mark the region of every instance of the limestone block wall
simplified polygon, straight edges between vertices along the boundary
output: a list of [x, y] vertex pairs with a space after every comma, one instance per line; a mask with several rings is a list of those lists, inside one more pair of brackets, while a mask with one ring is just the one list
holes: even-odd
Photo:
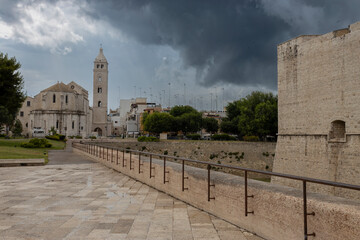
[[[148, 142], [133, 142], [135, 141], [103, 143], [109, 146], [134, 149], [132, 150], [146, 151], [154, 153], [163, 154], [167, 153], [170, 156], [177, 156], [204, 161], [208, 161], [216, 163], [246, 167], [261, 170], [272, 171], [276, 143], [272, 142], [251, 142], [229, 141], [180, 141], [170, 140], [172, 141]], [[265, 179], [269, 178], [263, 175], [251, 174], [251, 177]], [[222, 171], [230, 172], [233, 170], [226, 169], [222, 169]]]
[[[359, 148], [360, 136], [360, 111], [359, 107], [360, 97], [360, 23], [355, 23], [346, 28], [318, 36], [301, 36], [278, 45], [278, 114], [279, 120], [278, 139], [273, 171], [311, 177], [360, 185], [360, 152]], [[340, 196], [354, 197], [360, 199], [358, 194], [319, 187], [312, 190], [331, 193]], [[292, 181], [274, 178], [274, 182], [281, 183], [292, 186], [297, 186]]]
[[[211, 184], [216, 184], [211, 189], [210, 193], [214, 200], [208, 201], [207, 182], [207, 170], [185, 166], [185, 187], [189, 189], [182, 192], [182, 165], [177, 163], [167, 162], [166, 167], [166, 183], [163, 182], [164, 171], [163, 166], [163, 161], [154, 159], [152, 176], [150, 179], [150, 161], [143, 156], [140, 162], [138, 156], [131, 155], [132, 162], [130, 167], [130, 154], [125, 152], [123, 160], [122, 153], [115, 150], [104, 151], [96, 149], [96, 155], [102, 157], [96, 157], [74, 147], [74, 152], [91, 157], [95, 161], [101, 163], [109, 167], [194, 206], [215, 215], [256, 234], [266, 239], [275, 240], [304, 239], [303, 232], [303, 209], [302, 192], [294, 188], [252, 180], [248, 180], [248, 195], [253, 194], [255, 198], [249, 198], [249, 211], [254, 211], [254, 214], [249, 214], [246, 218], [244, 212], [244, 181], [243, 177], [211, 171]], [[315, 216], [308, 216], [308, 232], [316, 232], [316, 239], [337, 240], [351, 240], [360, 238], [360, 206], [358, 201], [348, 200], [332, 196], [326, 196], [319, 194], [308, 194], [308, 212], [315, 211]], [[75, 142], [74, 146], [82, 146]]]

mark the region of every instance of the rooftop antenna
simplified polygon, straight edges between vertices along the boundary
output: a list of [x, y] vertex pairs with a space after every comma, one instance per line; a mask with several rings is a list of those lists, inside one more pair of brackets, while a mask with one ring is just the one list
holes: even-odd
[[102, 43], [100, 43], [100, 48], [102, 48]]

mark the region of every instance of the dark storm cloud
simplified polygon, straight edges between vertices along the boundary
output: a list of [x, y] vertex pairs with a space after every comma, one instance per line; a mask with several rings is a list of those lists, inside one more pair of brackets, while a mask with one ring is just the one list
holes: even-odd
[[276, 44], [283, 39], [283, 33], [290, 29], [289, 25], [279, 18], [266, 14], [259, 1], [174, 1], [165, 0], [161, 1], [90, 1], [93, 10], [92, 14], [99, 18], [105, 18], [122, 31], [144, 44], [168, 45], [179, 51], [185, 65], [196, 68], [201, 83], [207, 87], [220, 81], [245, 85], [264, 85], [272, 88], [276, 87], [276, 69], [275, 65], [276, 53]]
[[90, 1], [93, 10], [92, 15], [101, 18], [105, 18], [122, 31], [144, 44], [168, 45], [180, 52], [185, 65], [196, 68], [199, 82], [206, 86], [210, 86], [218, 82], [233, 83], [239, 85], [261, 85], [276, 90], [276, 46], [283, 41], [301, 34], [315, 34], [319, 31], [329, 31], [335, 28], [343, 27], [358, 20], [359, 3], [355, 1], [346, 1], [274, 0], [232, 0], [222, 1], [214, 0], [200, 1], [188, 0], [128, 1]]
[[[154, 45], [169, 46], [179, 52], [185, 67], [192, 67], [196, 69], [199, 83], [205, 86], [209, 86], [219, 83], [231, 83], [242, 86], [261, 86], [276, 90], [276, 48], [277, 44], [302, 34], [321, 34], [336, 29], [345, 27], [350, 24], [359, 20], [360, 1], [354, 0], [214, 0], [87, 0], [88, 5], [82, 5], [82, 14], [92, 18], [106, 21], [126, 35], [145, 45]], [[1, 6], [7, 6], [6, 8], [0, 7], [0, 17], [8, 22], [17, 20], [12, 11], [18, 1], [0, 0]], [[33, 1], [21, 1], [31, 5]], [[84, 1], [73, 1], [80, 4]]]

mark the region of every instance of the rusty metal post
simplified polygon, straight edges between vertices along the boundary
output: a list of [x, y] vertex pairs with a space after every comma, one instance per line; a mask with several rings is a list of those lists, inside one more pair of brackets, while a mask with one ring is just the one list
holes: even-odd
[[152, 166], [152, 156], [150, 153], [150, 178], [154, 177], [156, 177], [152, 175], [152, 170], [155, 168], [153, 167]]
[[185, 179], [188, 179], [188, 177], [185, 177], [185, 162], [186, 161], [182, 160], [182, 191], [188, 190], [189, 189], [184, 187], [184, 183]]
[[245, 187], [244, 185], [245, 199], [245, 216], [248, 216], [248, 214], [254, 214], [254, 211], [250, 211], [249, 213], [248, 209], [248, 198], [252, 198], [255, 196], [253, 195], [248, 195], [248, 185], [247, 181], [248, 177], [247, 176], [248, 172], [246, 170], [245, 172], [244, 177]]
[[208, 201], [212, 200], [210, 199], [215, 199], [215, 197], [211, 197], [210, 194], [210, 188], [215, 186], [214, 184], [210, 184], [211, 177], [210, 175], [211, 165], [208, 164], [207, 166], [208, 174]]
[[117, 150], [117, 154], [116, 161], [116, 165], [118, 165], [118, 148]]
[[307, 197], [306, 182], [307, 181], [303, 180], [303, 206], [304, 224], [304, 239], [307, 240], [309, 235], [310, 236], [316, 237], [315, 232], [308, 234], [307, 223], [307, 216], [310, 215], [314, 216], [315, 214], [314, 212], [308, 213], [307, 210]]
[[131, 170], [135, 169], [132, 167], [132, 162], [133, 164], [132, 159], [132, 153], [130, 150], [130, 170]]
[[142, 174], [141, 167], [143, 164], [141, 162], [141, 153], [139, 153], [139, 160], [138, 164], [139, 166], [138, 171], [139, 175], [141, 172]]
[[163, 182], [164, 184], [168, 182], [170, 182], [166, 180], [166, 173], [169, 173], [169, 171], [166, 171], [166, 157], [164, 157], [163, 166]]

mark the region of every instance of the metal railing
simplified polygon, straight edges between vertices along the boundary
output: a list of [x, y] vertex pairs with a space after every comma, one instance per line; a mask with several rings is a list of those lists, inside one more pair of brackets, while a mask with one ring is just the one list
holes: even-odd
[[[303, 204], [304, 237], [305, 240], [307, 240], [309, 236], [316, 236], [315, 232], [308, 233], [307, 221], [308, 216], [315, 216], [315, 212], [307, 212], [307, 183], [313, 183], [323, 185], [360, 191], [360, 185], [355, 185], [330, 181], [287, 174], [266, 171], [228, 165], [190, 159], [179, 157], [134, 150], [129, 149], [105, 146], [94, 143], [73, 143], [73, 147], [77, 148], [89, 154], [109, 161], [109, 149], [112, 150], [110, 162], [113, 163], [113, 151], [116, 150], [116, 165], [119, 165], [119, 151], [122, 152], [122, 167], [127, 167], [127, 159], [125, 159], [125, 153], [129, 153], [129, 162], [130, 170], [134, 170], [132, 156], [133, 153], [139, 155], [138, 173], [144, 173], [140, 170], [144, 163], [141, 163], [141, 156], [145, 155], [149, 156], [150, 165], [149, 172], [149, 177], [151, 178], [156, 177], [152, 174], [154, 169], [152, 156], [163, 158], [163, 183], [165, 184], [169, 182], [167, 179], [167, 175], [170, 171], [166, 171], [166, 162], [167, 158], [182, 161], [182, 191], [189, 190], [185, 186], [185, 179], [189, 179], [185, 175], [185, 162], [197, 163], [198, 164], [203, 164], [207, 166], [207, 194], [208, 201], [214, 200], [216, 198], [211, 196], [211, 187], [215, 187], [215, 185], [211, 183], [211, 168], [214, 166], [232, 169], [239, 170], [244, 172], [244, 198], [245, 202], [244, 207], [244, 213], [246, 217], [249, 214], [254, 214], [254, 211], [248, 211], [248, 199], [254, 197], [254, 195], [248, 195], [248, 172], [290, 179], [300, 181], [302, 182]], [[106, 158], [105, 155], [105, 149], [106, 151]]]

